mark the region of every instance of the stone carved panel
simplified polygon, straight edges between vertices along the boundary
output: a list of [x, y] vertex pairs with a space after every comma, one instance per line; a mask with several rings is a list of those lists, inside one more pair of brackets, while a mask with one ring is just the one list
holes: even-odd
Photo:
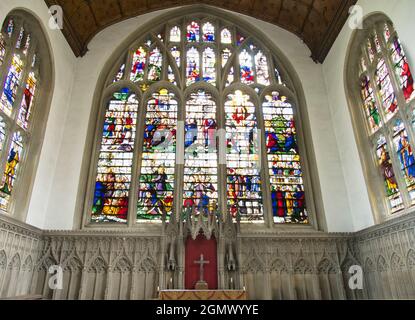
[[[234, 232], [219, 232], [219, 245], [223, 244], [223, 249], [219, 250], [219, 271], [223, 280], [221, 286], [228, 289], [231, 283], [236, 288], [247, 287], [251, 299], [371, 299], [375, 298], [396, 299], [415, 299], [415, 215], [411, 214], [355, 234], [292, 233], [274, 234], [238, 234]], [[75, 231], [71, 232], [43, 232], [7, 218], [0, 218], [0, 297], [26, 296], [39, 294], [49, 299], [153, 299], [157, 297], [157, 288], [162, 288], [171, 275], [175, 275], [172, 286], [179, 288], [183, 269], [180, 263], [181, 251], [184, 247], [180, 242], [185, 238], [177, 226], [167, 226], [169, 232], [162, 236], [116, 232]], [[49, 266], [61, 265], [64, 275], [64, 289], [52, 291], [48, 286]], [[364, 290], [353, 290], [349, 289], [350, 269], [354, 265], [362, 266], [364, 273]], [[171, 255], [178, 264], [171, 270], [168, 260]]]

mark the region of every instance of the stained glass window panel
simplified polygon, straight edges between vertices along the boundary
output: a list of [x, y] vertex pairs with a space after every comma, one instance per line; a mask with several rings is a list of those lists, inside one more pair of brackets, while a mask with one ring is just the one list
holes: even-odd
[[216, 60], [215, 51], [211, 48], [206, 48], [203, 53], [203, 81], [210, 83], [214, 85], [215, 85], [216, 81]]
[[386, 43], [388, 43], [390, 39], [391, 35], [390, 29], [387, 23], [385, 23], [384, 28], [384, 36]]
[[300, 159], [297, 142], [297, 135], [292, 105], [287, 101], [286, 97], [282, 96], [277, 92], [272, 92], [272, 94], [266, 96], [263, 104], [263, 108], [267, 154], [267, 159], [269, 166], [270, 185], [273, 213], [275, 223], [308, 223], [308, 218], [305, 203], [305, 198], [304, 189]]
[[405, 99], [408, 102], [415, 98], [414, 83], [413, 75], [412, 75], [406, 56], [399, 39], [395, 38], [390, 47], [394, 70], [399, 80], [400, 86], [403, 91]]
[[195, 48], [193, 47], [188, 50], [187, 55], [187, 86], [188, 86], [198, 81], [200, 81], [200, 58], [199, 51]]
[[375, 57], [375, 52], [373, 48], [372, 42], [369, 39], [367, 42], [367, 50], [370, 62], [373, 62]]
[[242, 44], [245, 40], [246, 39], [245, 36], [241, 35], [243, 34], [237, 33], [237, 45], [239, 46], [243, 45]]
[[31, 36], [29, 33], [26, 38], [26, 40], [23, 50], [23, 54], [26, 55], [28, 54], [30, 48], [31, 42]]
[[386, 64], [384, 59], [380, 59], [377, 65], [376, 73], [375, 78], [376, 76], [376, 81], [382, 100], [383, 107], [386, 115], [388, 121], [398, 110], [398, 104], [397, 100], [391, 81], [390, 75]]
[[368, 76], [364, 76], [361, 81], [361, 95], [364, 105], [365, 113], [371, 132], [375, 132], [382, 125], [379, 112], [372, 87], [371, 86], [370, 81]]
[[181, 31], [179, 27], [177, 26], [176, 26], [172, 28], [170, 32], [170, 41], [173, 42], [180, 42], [181, 40]]
[[17, 177], [19, 169], [20, 164], [22, 159], [23, 147], [23, 138], [19, 132], [14, 132], [13, 137], [9, 152], [7, 157], [5, 170], [3, 174], [2, 183], [0, 190], [0, 209], [7, 211], [15, 184]]
[[232, 42], [232, 35], [228, 28], [226, 28], [221, 31], [221, 43], [224, 44], [231, 44]]
[[210, 22], [204, 24], [202, 29], [203, 33], [203, 40], [204, 42], [208, 42], [210, 43], [215, 42], [215, 28]]
[[361, 66], [361, 71], [362, 73], [367, 71], [367, 63], [365, 58], [363, 56], [361, 59], [360, 68]]
[[222, 50], [222, 67], [225, 67], [230, 58], [232, 54], [232, 51], [230, 49], [226, 48]]
[[380, 53], [381, 53], [381, 51], [382, 49], [380, 40], [376, 32], [374, 36], [374, 41], [376, 49], [377, 52]]
[[240, 53], [239, 59], [240, 65], [241, 81], [243, 84], [247, 84], [249, 85], [254, 83], [254, 78], [253, 61], [252, 57], [249, 52], [245, 49]]
[[130, 78], [131, 81], [136, 82], [142, 81], [144, 80], [146, 65], [147, 58], [147, 54], [146, 50], [142, 47], [140, 47], [134, 52], [133, 59], [132, 68]]
[[113, 81], [114, 83], [119, 81], [123, 79], [125, 72], [126, 65], [125, 63], [121, 65]]
[[235, 79], [234, 72], [234, 67], [231, 67], [227, 77], [226, 86], [228, 86], [233, 83]]
[[394, 139], [395, 148], [401, 165], [401, 169], [404, 174], [405, 179], [409, 194], [411, 199], [414, 204], [415, 202], [415, 159], [408, 135], [404, 124], [401, 120], [397, 120], [394, 127], [394, 134], [393, 141]]
[[14, 55], [13, 57], [11, 66], [8, 73], [5, 81], [4, 88], [0, 101], [0, 109], [10, 116], [12, 111], [13, 106], [16, 98], [16, 94], [21, 80], [23, 69], [23, 63], [19, 55]]
[[6, 122], [5, 124], [4, 119], [1, 115], [0, 117], [0, 155], [1, 155], [4, 148], [4, 144], [6, 139]]
[[171, 66], [169, 66], [168, 69], [168, 79], [170, 83], [177, 85], [176, 78], [176, 77], [173, 70]]
[[21, 48], [25, 33], [25, 31], [23, 27], [20, 30], [19, 35], [16, 42], [16, 49], [20, 49]]
[[12, 19], [11, 18], [8, 22], [6, 29], [6, 32], [9, 38], [11, 38], [13, 34], [14, 30], [14, 20]]
[[0, 32], [0, 67], [3, 64], [6, 52], [6, 45], [5, 40], [2, 34]]
[[144, 138], [138, 196], [137, 217], [138, 221], [149, 221], [160, 220], [163, 214], [170, 215], [173, 210], [173, 203], [176, 155], [176, 143], [177, 115], [178, 105], [173, 93], [168, 92], [168, 90], [163, 89], [159, 92], [154, 94], [147, 104], [145, 124]]
[[270, 79], [268, 63], [266, 56], [260, 51], [255, 55], [255, 61], [257, 78], [257, 82], [260, 84], [265, 85], [265, 86], [270, 85]]
[[187, 41], [190, 42], [199, 42], [200, 38], [200, 28], [199, 24], [195, 22], [190, 22], [192, 23], [187, 26]]
[[171, 48], [170, 51], [172, 55], [175, 60], [178, 67], [180, 68], [181, 64], [181, 53], [179, 48], [175, 46]]
[[403, 201], [401, 196], [393, 167], [386, 140], [384, 136], [380, 136], [377, 143], [376, 153], [377, 157], [378, 164], [382, 174], [384, 180], [387, 197], [392, 213], [403, 209]]
[[217, 128], [216, 113], [216, 104], [210, 95], [204, 91], [200, 91], [191, 95], [191, 99], [186, 104], [185, 143], [184, 195], [184, 208], [195, 208], [197, 214], [207, 215], [215, 212], [218, 204], [218, 159], [216, 141], [216, 132]]
[[23, 129], [28, 130], [30, 117], [32, 113], [33, 101], [35, 96], [37, 81], [35, 74], [31, 72], [28, 77], [25, 88], [23, 93], [23, 97], [20, 108], [17, 120], [18, 125], [20, 125]]
[[162, 65], [163, 61], [163, 57], [159, 49], [160, 48], [156, 48], [150, 52], [149, 61], [148, 81], [158, 81], [161, 79]]
[[259, 144], [258, 127], [254, 104], [250, 100], [249, 96], [240, 91], [236, 91], [235, 93], [228, 96], [228, 100], [225, 104], [227, 148], [227, 187], [228, 209], [232, 216], [236, 218], [238, 211], [242, 221], [248, 221], [257, 222], [263, 220], [263, 213], [262, 196], [260, 172], [260, 156], [258, 150]]
[[137, 115], [139, 103], [135, 95], [131, 94], [128, 89], [124, 89], [116, 93], [113, 98], [109, 103], [106, 111], [101, 146], [100, 148], [92, 212], [92, 222], [111, 222], [126, 223], [128, 214], [129, 198], [134, 150], [134, 146], [136, 135]]

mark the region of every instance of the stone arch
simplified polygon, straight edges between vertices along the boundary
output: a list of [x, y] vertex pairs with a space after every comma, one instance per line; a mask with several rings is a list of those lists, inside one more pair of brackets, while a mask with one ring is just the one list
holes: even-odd
[[394, 252], [391, 257], [390, 261], [391, 269], [394, 271], [401, 271], [405, 266], [405, 264], [403, 260], [400, 256], [400, 255], [395, 252]]
[[377, 260], [377, 271], [380, 272], [385, 272], [389, 270], [389, 266], [385, 258], [381, 255], [380, 255]]
[[306, 274], [309, 273], [309, 274], [313, 273], [313, 269], [312, 264], [305, 259], [303, 258], [299, 258], [294, 265], [293, 269], [294, 273], [302, 274]]
[[318, 264], [317, 269], [317, 271], [321, 274], [334, 274], [338, 272], [336, 265], [330, 259], [326, 258], [325, 258]]

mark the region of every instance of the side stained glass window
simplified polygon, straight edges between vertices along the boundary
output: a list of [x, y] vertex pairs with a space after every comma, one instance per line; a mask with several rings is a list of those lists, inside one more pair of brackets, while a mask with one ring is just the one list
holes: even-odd
[[[251, 35], [228, 22], [202, 13], [196, 16], [171, 19], [138, 39], [129, 48], [109, 75], [108, 85], [118, 82], [129, 88], [117, 91], [106, 109], [103, 134], [99, 141], [100, 150], [97, 154], [97, 177], [90, 182], [94, 187], [93, 207], [88, 212], [87, 223], [108, 224], [159, 223], [171, 217], [185, 216], [189, 213], [204, 217], [229, 214], [234, 220], [244, 223], [309, 224], [309, 213], [305, 200], [306, 190], [300, 158], [299, 139], [294, 120], [294, 108], [275, 88], [282, 87], [294, 96], [291, 85], [286, 84], [285, 74], [281, 74], [277, 57]], [[28, 82], [21, 114], [20, 127], [24, 127], [24, 115], [30, 115], [31, 105], [36, 100], [37, 74]], [[125, 126], [131, 127], [132, 137], [127, 140]]]
[[129, 203], [134, 147], [136, 133], [137, 115], [139, 102], [135, 94], [131, 94], [128, 88], [116, 93], [110, 101], [106, 110], [99, 156], [92, 212], [92, 220], [95, 222], [117, 222], [126, 223], [127, 219]]
[[[40, 59], [36, 58], [39, 47], [39, 38], [31, 35], [33, 31], [29, 16], [24, 20], [20, 14], [13, 14], [13, 16], [6, 19], [0, 32], [0, 64], [4, 73], [0, 74], [0, 127], [0, 169], [2, 173], [0, 184], [0, 210], [7, 213], [13, 214], [14, 207], [12, 203], [16, 204], [16, 200], [20, 176], [22, 176], [25, 159], [32, 163], [32, 150], [30, 146], [33, 131], [37, 128], [32, 126], [39, 88], [38, 87], [41, 77], [38, 66]], [[27, 187], [23, 186], [21, 190], [27, 191]]]
[[366, 38], [361, 44], [361, 54], [357, 62], [360, 78], [360, 93], [362, 110], [368, 127], [369, 139], [375, 154], [375, 159], [385, 186], [385, 193], [384, 198], [387, 205], [387, 212], [393, 214], [415, 205], [415, 157], [412, 150], [414, 133], [412, 119], [407, 120], [407, 115], [415, 110], [411, 104], [415, 97], [412, 72], [402, 45], [396, 32], [390, 22], [379, 22], [368, 28], [369, 32]]

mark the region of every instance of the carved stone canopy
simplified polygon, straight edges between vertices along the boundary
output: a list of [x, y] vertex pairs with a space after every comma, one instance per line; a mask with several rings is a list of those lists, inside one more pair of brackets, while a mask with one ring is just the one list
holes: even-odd
[[44, 0], [48, 6], [59, 5], [64, 9], [64, 27], [62, 31], [77, 57], [86, 54], [88, 44], [97, 33], [109, 26], [120, 21], [157, 10], [187, 5], [205, 4], [248, 15], [279, 26], [299, 36], [312, 51], [312, 57], [315, 61], [323, 62], [340, 31], [347, 19], [350, 6], [355, 4], [357, 0], [231, 0], [227, 1], [215, 0], [118, 0]]

